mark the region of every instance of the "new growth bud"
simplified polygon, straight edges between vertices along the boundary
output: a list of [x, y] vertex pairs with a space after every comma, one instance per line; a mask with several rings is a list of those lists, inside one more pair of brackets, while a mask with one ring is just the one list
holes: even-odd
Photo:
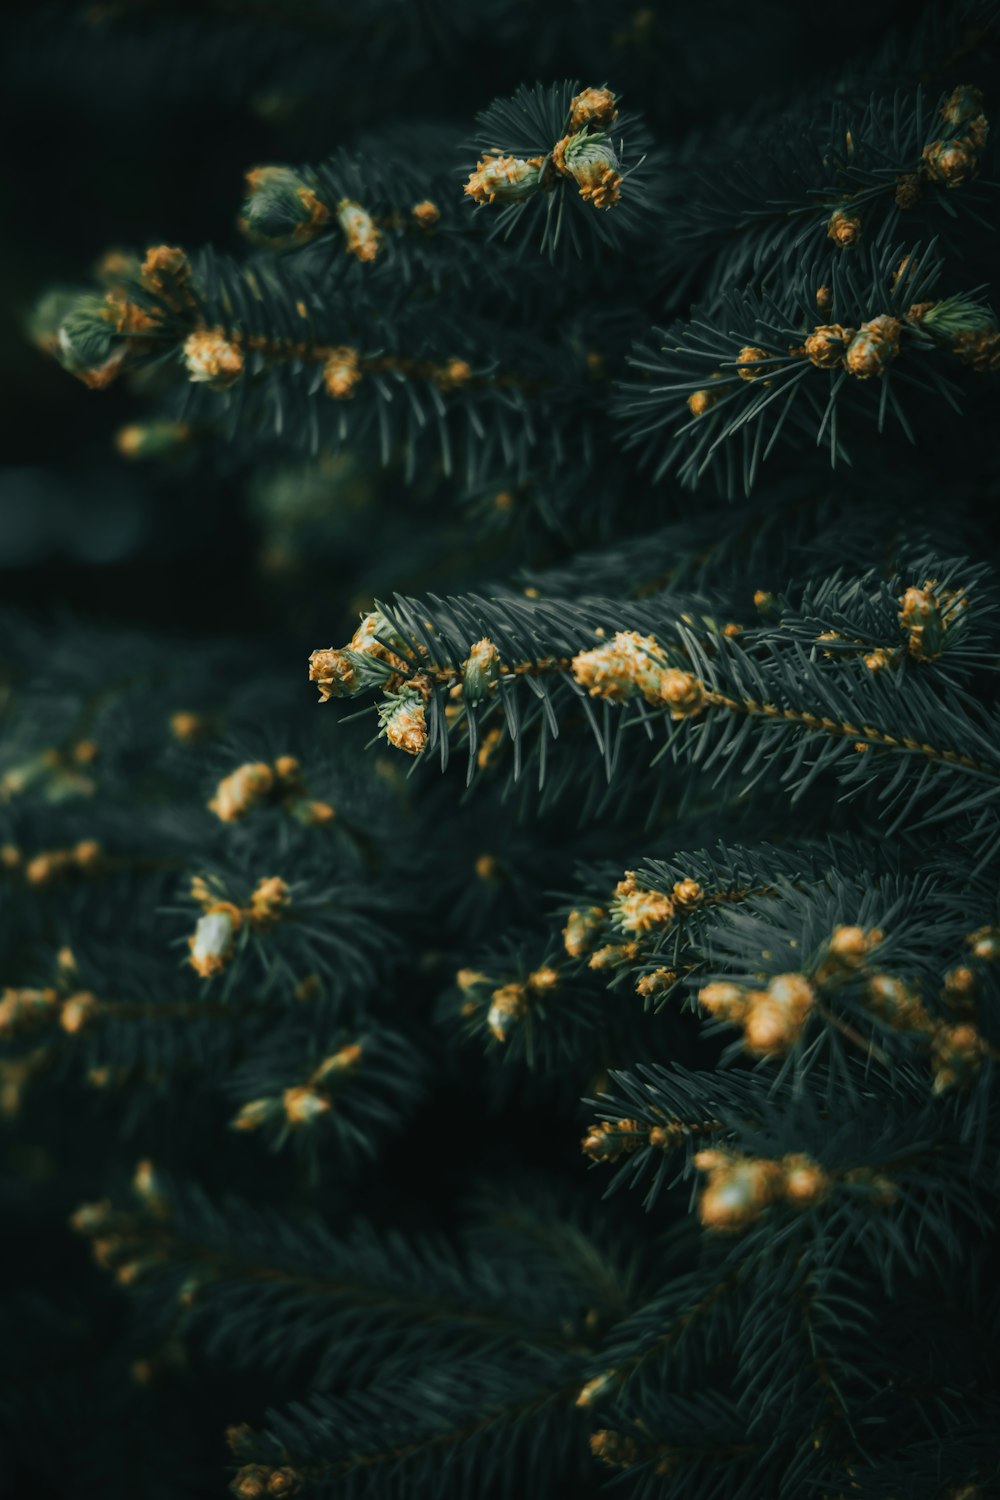
[[697, 996], [702, 1007], [719, 1020], [743, 1026], [746, 1050], [762, 1056], [782, 1055], [790, 1049], [800, 1037], [815, 1004], [815, 992], [805, 975], [797, 973], [776, 975], [765, 990], [750, 990], [730, 982], [715, 982], [703, 987]]
[[621, 702], [640, 694], [652, 706], [669, 707], [671, 717], [677, 720], [700, 713], [704, 705], [704, 687], [692, 674], [670, 667], [663, 651], [654, 637], [644, 637], [634, 632], [617, 632], [611, 643], [574, 656], [571, 667], [575, 681], [587, 690], [590, 696]]
[[241, 919], [238, 909], [229, 905], [221, 905], [204, 913], [198, 920], [194, 933], [189, 940], [190, 964], [202, 978], [211, 978], [223, 970], [232, 954]]
[[484, 637], [472, 647], [464, 666], [462, 687], [464, 699], [474, 705], [479, 703], [486, 697], [491, 686], [500, 675], [500, 657], [498, 649], [492, 641]]
[[186, 339], [183, 348], [183, 356], [189, 379], [194, 383], [204, 383], [214, 389], [223, 390], [233, 385], [243, 373], [244, 359], [242, 351], [238, 345], [227, 338], [221, 329], [211, 330], [201, 329], [193, 332]]
[[563, 932], [564, 949], [570, 957], [579, 958], [588, 952], [592, 945], [592, 940], [600, 931], [607, 918], [607, 912], [600, 907], [594, 906], [583, 911], [575, 910], [571, 912]]
[[551, 154], [552, 164], [556, 171], [575, 180], [584, 201], [599, 209], [607, 210], [619, 201], [621, 184], [620, 164], [610, 138], [604, 134], [585, 128], [558, 141]]
[[881, 315], [862, 325], [852, 339], [845, 356], [846, 369], [858, 379], [880, 378], [899, 354], [901, 325], [899, 319], [886, 315]]
[[426, 748], [428, 740], [428, 730], [424, 698], [420, 691], [407, 685], [401, 692], [387, 694], [385, 702], [379, 706], [380, 731], [392, 746], [416, 757]]
[[381, 235], [370, 215], [359, 203], [345, 198], [338, 203], [336, 211], [337, 221], [344, 235], [346, 252], [363, 262], [373, 262], [378, 255], [381, 243]]
[[476, 170], [470, 175], [463, 191], [478, 204], [499, 202], [506, 203], [521, 201], [532, 196], [541, 189], [545, 158], [537, 157], [526, 159], [509, 156], [487, 154], [477, 164]]
[[288, 167], [275, 166], [257, 168], [246, 174], [247, 194], [240, 221], [241, 227], [251, 239], [275, 248], [310, 239], [326, 225], [330, 216], [328, 208], [319, 201], [314, 191], [300, 175]]
[[119, 372], [126, 353], [126, 341], [117, 334], [112, 312], [105, 298], [91, 293], [81, 295], [64, 315], [55, 337], [55, 353], [63, 367], [92, 389], [102, 389], [111, 383]]

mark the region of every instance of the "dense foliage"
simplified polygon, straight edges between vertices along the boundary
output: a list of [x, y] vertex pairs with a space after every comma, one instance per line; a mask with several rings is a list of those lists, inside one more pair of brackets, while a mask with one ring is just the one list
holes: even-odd
[[[748, 37], [736, 5], [704, 18], [500, 0], [456, 18], [445, 5], [312, 3], [280, 13], [254, 5], [51, 6], [22, 22], [12, 55], [76, 99], [109, 89], [125, 121], [152, 91], [167, 116], [215, 85], [316, 149], [213, 186], [236, 232], [121, 248], [40, 291], [26, 330], [77, 382], [88, 412], [124, 398], [116, 462], [139, 473], [177, 557], [218, 596], [212, 633], [151, 630], [143, 607], [5, 615], [0, 783], [0, 1099], [7, 1150], [6, 1215], [27, 1243], [22, 1294], [8, 1302], [0, 1404], [15, 1478], [49, 1494], [459, 1497], [623, 1493], [641, 1500], [973, 1499], [1000, 1483], [997, 1263], [1000, 1022], [1000, 755], [995, 263], [1000, 10], [995, 4], [847, 9], [825, 51], [780, 6]], [[732, 97], [706, 99], [704, 71], [726, 67]], [[662, 88], [683, 61], [690, 93]], [[233, 586], [251, 543], [257, 571]]]

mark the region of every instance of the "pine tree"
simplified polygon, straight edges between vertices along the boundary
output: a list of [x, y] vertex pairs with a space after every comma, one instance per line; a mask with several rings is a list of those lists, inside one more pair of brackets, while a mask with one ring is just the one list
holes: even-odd
[[[461, 1497], [623, 1493], [641, 1500], [974, 1499], [1000, 1486], [1000, 1384], [995, 1242], [1000, 1184], [1000, 735], [994, 413], [1000, 332], [994, 305], [1000, 9], [993, 3], [868, 12], [865, 46], [812, 54], [790, 81], [759, 38], [766, 93], [703, 107], [694, 130], [658, 85], [669, 49], [711, 57], [713, 18], [674, 18], [565, 2], [545, 16], [510, 0], [453, 19], [446, 6], [316, 4], [292, 18], [162, 5], [144, 28], [124, 5], [64, 18], [94, 66], [154, 89], [154, 55], [191, 51], [191, 91], [228, 55], [227, 86], [311, 99], [334, 79], [355, 129], [305, 162], [253, 165], [227, 192], [243, 247], [167, 242], [105, 254], [92, 278], [43, 290], [28, 331], [88, 392], [128, 392], [117, 456], [207, 498], [223, 486], [261, 541], [266, 604], [213, 639], [8, 615], [0, 785], [2, 1110], [10, 1132], [9, 1214], [37, 1228], [48, 1268], [5, 1313], [10, 1354], [0, 1397], [16, 1471], [60, 1494]], [[497, 39], [479, 103], [464, 111], [488, 34]], [[452, 81], [439, 110], [408, 78]], [[32, 22], [19, 46], [58, 72]], [[395, 97], [379, 116], [366, 93], [380, 75]]]

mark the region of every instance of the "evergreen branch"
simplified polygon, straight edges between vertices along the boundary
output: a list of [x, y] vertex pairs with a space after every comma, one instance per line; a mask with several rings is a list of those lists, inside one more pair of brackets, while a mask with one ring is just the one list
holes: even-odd
[[[438, 750], [446, 762], [451, 735], [467, 744], [470, 775], [505, 729], [515, 744], [514, 775], [519, 774], [519, 744], [535, 726], [541, 739], [557, 737], [567, 706], [592, 730], [610, 776], [623, 725], [640, 723], [650, 736], [658, 723], [668, 731], [659, 753], [690, 761], [702, 773], [718, 765], [751, 787], [765, 768], [780, 772], [782, 782], [800, 797], [822, 771], [833, 770], [848, 794], [867, 788], [876, 777], [887, 777], [880, 797], [898, 825], [933, 798], [933, 819], [972, 817], [978, 830], [995, 829], [1000, 764], [991, 716], [977, 701], [921, 674], [919, 658], [939, 655], [938, 645], [922, 647], [925, 613], [943, 642], [948, 630], [937, 594], [916, 589], [903, 600], [901, 650], [917, 663], [901, 691], [879, 670], [835, 660], [829, 666], [779, 625], [757, 630], [741, 646], [736, 629], [721, 629], [696, 605], [664, 595], [650, 602], [491, 599], [397, 600], [364, 621], [347, 649], [313, 652], [310, 674], [324, 698], [356, 695], [377, 684], [386, 689], [382, 726], [390, 742], [413, 753]], [[943, 718], [949, 723], [947, 739], [935, 744], [925, 727]], [[617, 706], [618, 720], [597, 720], [591, 701]], [[482, 739], [481, 726], [493, 717], [492, 740]]]
[[646, 379], [622, 386], [616, 410], [627, 426], [627, 445], [639, 448], [658, 480], [671, 470], [691, 489], [710, 471], [724, 493], [751, 492], [759, 471], [782, 435], [828, 444], [832, 464], [847, 457], [837, 420], [841, 407], [870, 413], [882, 434], [888, 417], [894, 416], [911, 442], [914, 432], [897, 392], [899, 384], [926, 392], [938, 408], [942, 401], [961, 411], [960, 399], [938, 360], [949, 355], [984, 370], [995, 368], [1000, 339], [993, 310], [977, 302], [978, 290], [933, 302], [928, 300], [943, 267], [933, 243], [926, 247], [879, 247], [855, 262], [837, 263], [828, 271], [812, 266], [789, 275], [779, 287], [724, 292], [689, 320], [661, 333], [660, 350], [638, 349], [631, 362]]
[[911, 94], [871, 96], [866, 102], [834, 98], [825, 118], [814, 118], [803, 126], [801, 106], [765, 131], [746, 131], [735, 160], [731, 140], [699, 148], [696, 159], [685, 163], [674, 193], [672, 259], [679, 268], [711, 261], [705, 291], [713, 297], [725, 286], [759, 277], [772, 282], [785, 277], [795, 262], [816, 262], [824, 249], [847, 257], [860, 246], [892, 243], [915, 218], [924, 226], [933, 222], [961, 254], [962, 238], [950, 231], [952, 218], [991, 207], [991, 184], [974, 185], [986, 152], [988, 130], [981, 91], [965, 84], [930, 102], [920, 86]]
[[[610, 1295], [616, 1312], [619, 1293], [607, 1283], [601, 1293], [584, 1262], [517, 1256], [526, 1236], [519, 1224], [491, 1224], [489, 1244], [504, 1244], [511, 1257], [504, 1278], [498, 1283], [495, 1258], [469, 1239], [457, 1246], [440, 1237], [378, 1237], [364, 1225], [337, 1239], [317, 1220], [293, 1229], [279, 1217], [232, 1203], [223, 1217], [201, 1195], [165, 1190], [158, 1174], [143, 1166], [137, 1178], [145, 1200], [145, 1211], [115, 1210], [107, 1203], [85, 1206], [74, 1217], [74, 1226], [92, 1241], [98, 1261], [162, 1313], [179, 1304], [195, 1331], [204, 1323], [213, 1349], [241, 1349], [277, 1369], [310, 1368], [316, 1385], [335, 1383], [348, 1369], [358, 1379], [387, 1357], [401, 1366], [426, 1363], [432, 1349], [449, 1358], [473, 1351], [511, 1357], [583, 1359], [591, 1343], [585, 1321], [597, 1298]], [[295, 1326], [295, 1338], [279, 1341], [268, 1334], [271, 1328]], [[514, 1304], [523, 1310], [520, 1318], [510, 1316]]]
[[241, 1105], [230, 1123], [235, 1130], [261, 1134], [275, 1152], [290, 1142], [314, 1156], [333, 1147], [343, 1170], [354, 1170], [377, 1155], [378, 1142], [386, 1133], [398, 1131], [423, 1094], [424, 1059], [415, 1050], [413, 1041], [382, 1025], [368, 1033], [339, 1030], [329, 1037], [315, 1035], [315, 1031], [288, 1031], [277, 1047], [272, 1039], [253, 1053], [227, 1080], [227, 1090]]
[[450, 168], [459, 144], [451, 131], [412, 128], [403, 134], [369, 138], [359, 153], [340, 150], [317, 167], [258, 167], [247, 174], [247, 194], [240, 223], [249, 240], [268, 249], [302, 252], [311, 246], [306, 263], [335, 271], [353, 263], [356, 278], [377, 276], [386, 290], [401, 279], [413, 288], [428, 283], [438, 293], [456, 277], [468, 288], [487, 274], [496, 295], [509, 297], [518, 283], [523, 294], [525, 276], [514, 279], [503, 255], [491, 256], [484, 266], [483, 239], [464, 211]]
[[58, 303], [36, 324], [35, 338], [90, 387], [102, 389], [123, 373], [156, 366], [176, 390], [174, 418], [189, 427], [217, 427], [228, 439], [301, 447], [313, 454], [371, 442], [383, 465], [402, 450], [409, 477], [430, 438], [446, 474], [464, 469], [471, 485], [499, 463], [520, 482], [538, 463], [532, 451], [540, 430], [547, 431], [554, 459], [568, 447], [569, 423], [579, 419], [579, 400], [602, 407], [604, 396], [574, 329], [550, 352], [491, 317], [485, 290], [482, 313], [461, 304], [438, 308], [431, 323], [394, 282], [392, 293], [356, 286], [340, 272], [331, 287], [328, 273], [301, 260], [238, 264], [205, 250], [190, 259], [179, 249], [155, 246], [141, 263], [116, 270], [105, 298], [87, 294], [68, 307]]
[[416, 1378], [402, 1378], [344, 1397], [316, 1396], [283, 1412], [271, 1412], [263, 1434], [241, 1431], [235, 1439], [238, 1456], [259, 1460], [245, 1465], [234, 1480], [233, 1492], [240, 1497], [241, 1486], [290, 1471], [297, 1482], [347, 1495], [372, 1493], [373, 1484], [393, 1495], [432, 1476], [441, 1495], [470, 1498], [479, 1492], [485, 1474], [498, 1495], [516, 1494], [517, 1476], [524, 1464], [553, 1481], [584, 1471], [582, 1421], [571, 1413], [568, 1424], [565, 1409], [578, 1387], [566, 1380], [566, 1366], [553, 1365], [544, 1384], [518, 1367], [495, 1363], [486, 1374], [479, 1364], [442, 1364]]
[[620, 249], [622, 240], [650, 230], [656, 183], [646, 155], [648, 136], [633, 115], [618, 113], [616, 97], [607, 87], [579, 89], [573, 81], [559, 85], [522, 87], [510, 100], [497, 100], [478, 118], [474, 146], [482, 155], [464, 190], [478, 204], [499, 205], [494, 233], [506, 239], [537, 240], [539, 251], [552, 259], [561, 251], [579, 256], [599, 248]]

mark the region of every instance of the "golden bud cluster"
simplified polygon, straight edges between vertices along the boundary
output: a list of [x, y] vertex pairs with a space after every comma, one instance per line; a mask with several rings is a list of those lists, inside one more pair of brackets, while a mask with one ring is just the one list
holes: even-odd
[[517, 201], [531, 195], [541, 187], [544, 164], [544, 157], [535, 157], [524, 159], [510, 155], [486, 154], [478, 162], [463, 191], [478, 204]]
[[572, 134], [587, 126], [592, 126], [603, 129], [614, 122], [617, 118], [616, 98], [612, 91], [606, 88], [588, 87], [572, 98], [567, 123], [567, 131]]
[[589, 1407], [595, 1405], [608, 1395], [618, 1386], [620, 1379], [618, 1372], [612, 1369], [586, 1382], [579, 1392], [575, 1404], [579, 1407]]
[[314, 1072], [312, 1079], [314, 1083], [324, 1082], [355, 1071], [361, 1063], [363, 1052], [361, 1043], [351, 1043], [340, 1048], [321, 1062]]
[[563, 932], [563, 942], [566, 953], [573, 958], [580, 958], [590, 950], [594, 938], [607, 920], [608, 914], [603, 908], [595, 906], [586, 909], [571, 911]]
[[189, 288], [192, 278], [192, 268], [186, 252], [178, 247], [161, 245], [148, 248], [140, 269], [140, 280], [145, 287], [177, 310], [190, 304]]
[[0, 999], [0, 1038], [22, 1035], [46, 1024], [57, 1011], [59, 998], [56, 990], [50, 988], [40, 989], [25, 988], [21, 989], [5, 988]]
[[899, 660], [899, 653], [890, 649], [882, 647], [877, 647], [864, 655], [863, 660], [868, 670], [874, 674], [885, 671], [895, 666]]
[[236, 935], [242, 923], [243, 913], [232, 903], [218, 902], [204, 911], [188, 941], [189, 951], [189, 963], [201, 978], [213, 978], [226, 967], [234, 951]]
[[844, 208], [837, 208], [830, 216], [827, 223], [827, 237], [840, 247], [846, 248], [855, 244], [861, 238], [861, 221], [860, 216]]
[[968, 1084], [980, 1069], [989, 1049], [976, 1027], [966, 1022], [952, 1025], [940, 1024], [935, 1028], [931, 1044], [931, 1063], [934, 1092], [940, 1093], [959, 1084]]
[[363, 617], [346, 649], [324, 648], [312, 652], [309, 659], [309, 680], [318, 684], [321, 701], [327, 701], [332, 697], [350, 697], [361, 691], [365, 685], [359, 667], [358, 656], [370, 662], [384, 664], [388, 672], [404, 672], [407, 664], [383, 643], [379, 636], [396, 641], [395, 632], [381, 614], [373, 612]]
[[260, 878], [246, 908], [227, 900], [202, 877], [195, 877], [191, 885], [191, 896], [202, 908], [202, 914], [188, 940], [189, 962], [201, 978], [211, 978], [223, 971], [233, 956], [237, 936], [245, 922], [254, 930], [262, 931], [272, 927], [289, 909], [291, 902], [290, 888], [279, 876]]
[[300, 1126], [312, 1124], [315, 1120], [329, 1111], [330, 1103], [328, 1098], [307, 1085], [291, 1087], [285, 1090], [282, 1096], [282, 1103], [285, 1116], [291, 1126]]
[[592, 696], [620, 703], [640, 694], [651, 706], [667, 708], [674, 720], [697, 716], [705, 706], [705, 688], [693, 674], [671, 667], [655, 638], [628, 631], [616, 633], [611, 642], [575, 656], [572, 661], [573, 679]]
[[[150, 249], [141, 265], [135, 257], [112, 254], [105, 256], [97, 271], [107, 288], [103, 296], [98, 293], [83, 293], [63, 314], [57, 328], [50, 327], [44, 316], [35, 336], [41, 346], [91, 389], [104, 389], [114, 381], [133, 355], [147, 355], [158, 347], [148, 336], [161, 330], [165, 312], [189, 312], [193, 303], [190, 290], [191, 267], [182, 249], [159, 245]], [[133, 282], [137, 281], [162, 304], [152, 308], [132, 298]]]
[[595, 1162], [614, 1162], [623, 1155], [633, 1153], [649, 1143], [650, 1127], [633, 1118], [613, 1121], [600, 1121], [591, 1126], [581, 1142], [582, 1152]]
[[291, 895], [290, 888], [284, 880], [275, 876], [260, 879], [251, 896], [248, 913], [251, 924], [259, 929], [273, 926], [291, 905]]
[[690, 912], [702, 904], [705, 899], [705, 892], [699, 883], [693, 879], [687, 877], [673, 884], [672, 892], [675, 907], [683, 912]]
[[98, 1011], [99, 1003], [95, 995], [88, 991], [79, 991], [65, 998], [62, 1003], [59, 1020], [61, 1028], [72, 1036], [84, 1029]]
[[56, 989], [48, 987], [41, 989], [4, 989], [0, 998], [0, 1038], [24, 1035], [56, 1021], [68, 1035], [79, 1034], [98, 1012], [100, 1003], [90, 991], [77, 991], [61, 997]]
[[665, 894], [639, 886], [635, 872], [627, 871], [624, 877], [616, 886], [611, 907], [612, 916], [617, 925], [627, 932], [637, 935], [645, 934], [652, 929], [667, 926], [674, 914], [674, 901]]
[[606, 130], [617, 118], [616, 97], [607, 88], [586, 88], [571, 100], [566, 122], [566, 134], [552, 146], [546, 155], [525, 158], [493, 152], [485, 153], [468, 179], [463, 191], [477, 203], [515, 203], [554, 188], [560, 175], [574, 180], [584, 201], [597, 208], [606, 210], [619, 201], [622, 180], [616, 153]]
[[280, 1500], [297, 1495], [302, 1488], [303, 1478], [297, 1471], [287, 1466], [274, 1467], [262, 1464], [250, 1463], [240, 1468], [230, 1485], [230, 1490], [237, 1500]]
[[764, 990], [754, 990], [729, 982], [713, 982], [702, 988], [698, 996], [699, 1003], [714, 1017], [743, 1028], [746, 1050], [758, 1056], [782, 1056], [798, 1041], [814, 1008], [816, 996], [810, 980], [802, 972], [776, 975]]
[[607, 210], [619, 202], [622, 180], [617, 156], [609, 138], [585, 127], [577, 132], [568, 134], [554, 145], [549, 160], [556, 173], [574, 179], [584, 201], [601, 210]]
[[976, 997], [977, 987], [976, 977], [973, 970], [965, 965], [960, 965], [947, 972], [944, 976], [944, 991], [949, 1001], [960, 1006], [964, 1003], [972, 1001]]
[[687, 399], [687, 407], [694, 417], [701, 417], [716, 404], [718, 397], [716, 393], [706, 388], [701, 388], [691, 393]]
[[235, 822], [246, 816], [254, 807], [270, 800], [284, 803], [302, 823], [317, 825], [331, 821], [335, 811], [328, 803], [308, 800], [301, 777], [299, 760], [289, 755], [281, 755], [272, 763], [245, 763], [220, 781], [215, 794], [207, 806], [222, 822]]
[[246, 209], [239, 222], [242, 230], [253, 240], [274, 247], [310, 240], [325, 228], [330, 218], [330, 210], [318, 197], [313, 187], [287, 167], [264, 166], [252, 169], [245, 174], [247, 193]]
[[838, 324], [818, 325], [807, 337], [803, 346], [806, 355], [812, 364], [819, 368], [834, 368], [843, 364], [846, 353], [855, 335], [855, 330]]
[[506, 1042], [519, 1022], [526, 1016], [533, 1002], [537, 1001], [558, 985], [559, 977], [556, 970], [547, 965], [529, 974], [524, 983], [510, 982], [493, 990], [487, 1015], [487, 1025], [494, 1038], [501, 1043]]
[[333, 648], [322, 648], [312, 652], [309, 659], [309, 680], [318, 683], [321, 701], [328, 701], [330, 697], [351, 696], [356, 690], [356, 670], [345, 651]]
[[209, 809], [223, 822], [233, 822], [245, 817], [251, 808], [266, 800], [274, 790], [275, 776], [272, 767], [266, 763], [244, 763], [220, 781], [215, 794], [208, 804]]
[[598, 972], [631, 962], [638, 956], [639, 946], [637, 942], [631, 941], [623, 944], [607, 944], [594, 951], [588, 961], [588, 968]]
[[466, 359], [453, 357], [442, 364], [433, 367], [432, 377], [439, 390], [446, 391], [451, 391], [459, 389], [468, 384], [473, 377], [473, 369]]
[[1000, 926], [990, 925], [981, 928], [969, 935], [966, 941], [976, 957], [987, 962], [993, 962], [1000, 958]]
[[97, 788], [96, 780], [82, 769], [93, 765], [99, 754], [99, 748], [95, 740], [84, 738], [66, 747], [49, 746], [9, 766], [0, 776], [0, 800], [7, 800], [37, 789], [42, 790], [47, 800], [57, 802], [69, 797], [93, 795]]
[[611, 910], [614, 921], [625, 931], [640, 936], [656, 928], [664, 928], [673, 920], [693, 910], [704, 901], [704, 892], [698, 882], [688, 879], [675, 882], [670, 895], [643, 887], [639, 883], [635, 872], [629, 870], [615, 888]]
[[988, 123], [983, 110], [983, 96], [980, 90], [970, 85], [958, 85], [941, 106], [941, 118], [948, 130], [924, 146], [919, 171], [902, 174], [895, 182], [895, 204], [902, 209], [912, 208], [921, 200], [924, 180], [940, 188], [953, 189], [965, 184], [978, 174], [989, 131]]
[[487, 637], [483, 637], [470, 648], [469, 654], [463, 666], [462, 693], [464, 699], [473, 704], [481, 702], [487, 695], [493, 683], [497, 680], [501, 670], [501, 660], [499, 651], [494, 642]]
[[902, 325], [899, 319], [883, 314], [861, 325], [852, 340], [846, 352], [844, 362], [848, 372], [858, 379], [880, 378], [888, 367], [898, 356], [900, 349], [900, 336]]
[[772, 356], [768, 351], [760, 347], [747, 345], [742, 347], [737, 358], [737, 372], [742, 380], [752, 382], [762, 377], [766, 372], [766, 367]]
[[190, 380], [194, 383], [204, 383], [215, 389], [226, 389], [235, 383], [244, 371], [244, 355], [239, 345], [225, 335], [222, 329], [197, 329], [186, 337], [183, 347], [183, 356]]
[[466, 997], [461, 1009], [462, 1015], [470, 1017], [480, 1013], [486, 1006], [486, 1021], [488, 1028], [498, 1042], [507, 1042], [519, 1023], [528, 1015], [531, 1005], [559, 985], [559, 974], [553, 967], [546, 965], [530, 973], [524, 981], [510, 981], [498, 986], [486, 973], [466, 968], [456, 973], [456, 984]]
[[679, 977], [676, 971], [664, 967], [660, 967], [650, 972], [643, 974], [636, 983], [636, 993], [645, 1000], [654, 999], [658, 996], [665, 994], [678, 982]]
[[[963, 1015], [964, 1019], [948, 1021], [932, 1016], [925, 1007], [917, 991], [898, 977], [880, 973], [871, 976], [866, 986], [866, 1000], [873, 1014], [896, 1031], [915, 1034], [929, 1049], [934, 1092], [941, 1093], [953, 1087], [969, 1084], [979, 1071], [985, 1058], [997, 1055], [968, 1017], [973, 1012], [976, 995], [976, 976], [971, 968], [961, 965], [945, 973], [943, 999]], [[974, 949], [981, 943], [992, 952], [994, 929], [986, 928], [968, 938]]]
[[927, 579], [921, 588], [909, 587], [900, 600], [899, 622], [907, 637], [906, 650], [917, 661], [928, 662], [940, 658], [948, 630], [955, 622], [956, 613], [968, 608], [968, 598], [960, 591], [938, 589], [935, 580]]
[[[855, 329], [838, 324], [820, 324], [810, 332], [802, 345], [791, 349], [792, 354], [807, 358], [816, 368], [829, 369], [844, 368], [857, 379], [881, 377], [900, 352], [900, 337], [903, 325], [899, 319], [886, 315], [880, 315]], [[743, 354], [760, 354], [760, 351], [744, 350]], [[749, 374], [743, 378], [755, 378]]]
[[208, 737], [211, 732], [211, 721], [203, 715], [187, 710], [178, 710], [171, 714], [168, 721], [171, 732], [177, 741], [184, 745], [196, 745]]
[[871, 954], [884, 941], [884, 932], [878, 927], [864, 928], [857, 925], [838, 925], [834, 930], [826, 946], [826, 965], [821, 965], [818, 975], [819, 982], [825, 982], [831, 966], [845, 970], [858, 970], [866, 965]]
[[90, 1237], [101, 1234], [107, 1230], [114, 1217], [114, 1211], [109, 1200], [105, 1199], [95, 1202], [82, 1204], [70, 1214], [69, 1224], [74, 1232]]
[[412, 756], [420, 755], [427, 746], [429, 735], [424, 698], [420, 691], [412, 689], [399, 696], [381, 716], [382, 729], [389, 743], [395, 747]]
[[871, 1012], [895, 1030], [904, 1031], [925, 1031], [931, 1027], [932, 1022], [917, 992], [900, 978], [884, 973], [876, 973], [871, 976], [866, 986], [866, 999]]
[[358, 202], [344, 198], [337, 204], [336, 218], [344, 235], [346, 252], [363, 262], [373, 262], [378, 255], [381, 243], [381, 235], [369, 213]]
[[352, 398], [362, 377], [359, 351], [351, 346], [337, 346], [328, 353], [323, 366], [323, 384], [326, 392], [333, 400], [342, 400]]
[[[29, 858], [23, 865], [23, 875], [28, 884], [37, 887], [43, 887], [72, 874], [94, 874], [104, 862], [103, 850], [96, 840], [81, 840], [71, 848], [43, 851]], [[3, 862], [10, 868], [18, 868], [21, 862], [6, 857]]]
[[[970, 133], [962, 136], [935, 140], [924, 148], [922, 156], [924, 170], [929, 180], [936, 185], [951, 189], [965, 184], [978, 174], [982, 147], [979, 141]], [[985, 145], [985, 133], [981, 142]]]
[[143, 1158], [137, 1165], [132, 1181], [132, 1189], [144, 1206], [159, 1217], [164, 1217], [169, 1212], [169, 1203], [165, 1193], [162, 1179], [157, 1172], [151, 1159]]
[[413, 219], [422, 229], [429, 230], [435, 227], [440, 220], [441, 215], [440, 210], [431, 200], [423, 200], [412, 206], [411, 215]]
[[525, 1014], [528, 1007], [528, 987], [517, 982], [510, 982], [493, 990], [487, 1017], [487, 1024], [493, 1036], [500, 1042], [505, 1042], [515, 1027]]
[[361, 1044], [355, 1043], [343, 1047], [322, 1061], [304, 1083], [286, 1088], [277, 1096], [267, 1096], [249, 1101], [242, 1106], [231, 1122], [232, 1128], [241, 1132], [253, 1132], [269, 1122], [280, 1119], [289, 1127], [296, 1129], [313, 1125], [330, 1112], [336, 1087], [360, 1066], [363, 1054]]
[[737, 1233], [751, 1225], [770, 1204], [783, 1200], [804, 1211], [820, 1202], [829, 1190], [830, 1178], [819, 1164], [805, 1154], [795, 1154], [776, 1160], [750, 1158], [726, 1150], [704, 1149], [694, 1156], [694, 1165], [708, 1176], [699, 1199], [698, 1208], [700, 1222], [707, 1228], [720, 1233]]

